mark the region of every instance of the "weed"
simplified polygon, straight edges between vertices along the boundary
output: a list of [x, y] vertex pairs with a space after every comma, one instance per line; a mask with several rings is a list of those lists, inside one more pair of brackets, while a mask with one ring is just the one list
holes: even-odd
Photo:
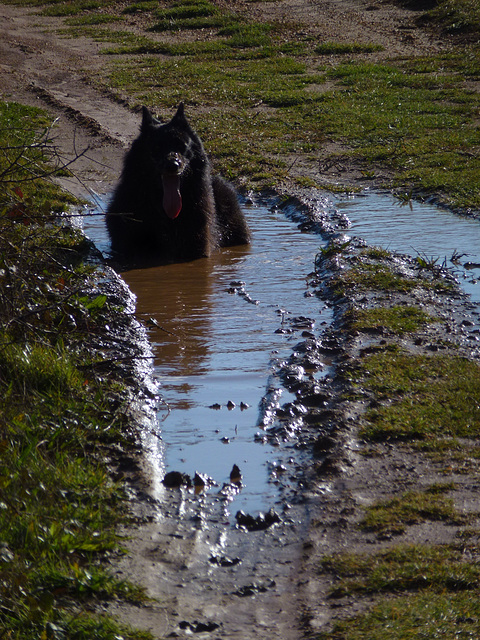
[[44, 113], [8, 102], [0, 105], [0, 536], [0, 561], [2, 565], [0, 625], [5, 636], [22, 640], [53, 637], [112, 638], [112, 629], [130, 639], [148, 637], [87, 614], [92, 600], [118, 598], [139, 602], [145, 598], [142, 589], [109, 575], [98, 563], [107, 554], [118, 552], [120, 541], [115, 531], [120, 520], [126, 521], [124, 490], [109, 477], [104, 460], [119, 443], [126, 452], [133, 444], [122, 412], [117, 412], [119, 387], [114, 375], [97, 375], [94, 359], [88, 351], [89, 337], [111, 320], [113, 310], [105, 295], [88, 293], [94, 268], [81, 262], [89, 247], [84, 237], [69, 228], [55, 223], [55, 212], [65, 207], [68, 200], [48, 178], [65, 167], [57, 161]]
[[408, 292], [421, 284], [413, 279], [397, 275], [386, 265], [375, 263], [358, 263], [333, 281], [333, 286], [338, 294], [342, 294], [349, 289], [366, 290], [370, 289], [375, 290], [404, 292]]
[[436, 485], [433, 490], [424, 492], [411, 491], [403, 495], [384, 502], [367, 507], [365, 516], [359, 525], [362, 529], [375, 532], [379, 535], [404, 533], [409, 525], [430, 521], [443, 521], [452, 524], [465, 524], [469, 519], [455, 510], [453, 500], [442, 495], [450, 489], [451, 485], [440, 486]]
[[339, 241], [333, 238], [327, 245], [326, 247], [321, 247], [318, 254], [315, 257], [315, 267], [316, 271], [321, 267], [324, 261], [329, 259], [335, 256], [341, 255], [351, 244], [351, 239], [343, 242]]
[[418, 640], [418, 638], [435, 638], [440, 628], [443, 635], [448, 638], [462, 637], [475, 638], [478, 632], [478, 620], [480, 616], [480, 606], [476, 590], [448, 591], [437, 593], [427, 589], [407, 595], [380, 599], [364, 614], [335, 623], [332, 631], [315, 635], [315, 640], [383, 640], [388, 629], [388, 640]]
[[444, 589], [450, 592], [476, 590], [480, 583], [480, 571], [477, 563], [469, 562], [460, 549], [451, 546], [433, 545], [400, 545], [391, 549], [371, 555], [351, 554], [339, 554], [323, 559], [322, 569], [333, 573], [343, 581], [334, 589], [332, 596], [337, 597], [356, 592], [369, 594], [394, 593], [423, 590], [427, 590], [431, 593], [441, 593]]

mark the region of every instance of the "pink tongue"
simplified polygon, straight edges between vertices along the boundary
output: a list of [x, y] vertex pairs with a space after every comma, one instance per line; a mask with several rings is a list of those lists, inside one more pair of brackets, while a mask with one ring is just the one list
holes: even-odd
[[162, 177], [164, 196], [163, 197], [163, 208], [168, 217], [175, 219], [180, 213], [182, 206], [182, 198], [180, 192], [180, 183], [179, 176], [174, 174], [163, 174]]

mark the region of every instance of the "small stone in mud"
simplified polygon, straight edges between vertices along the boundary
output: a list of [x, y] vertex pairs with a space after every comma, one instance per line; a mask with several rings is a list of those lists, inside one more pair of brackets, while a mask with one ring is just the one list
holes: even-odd
[[206, 487], [217, 486], [215, 480], [206, 474], [202, 474], [198, 472], [195, 472], [194, 480], [193, 482], [196, 492], [200, 492]]
[[258, 593], [263, 593], [267, 591], [267, 590], [276, 586], [275, 580], [272, 580], [266, 584], [259, 584], [255, 583], [241, 587], [234, 592], [234, 595], [237, 595], [241, 597], [245, 597], [252, 596]]
[[183, 485], [190, 487], [192, 486], [192, 482], [190, 476], [181, 472], [175, 471], [171, 471], [164, 476], [163, 483], [167, 488], [178, 488]]
[[219, 624], [212, 622], [201, 622], [195, 621], [191, 623], [187, 621], [181, 621], [179, 624], [180, 629], [189, 631], [194, 633], [211, 632], [219, 628]]
[[231, 471], [230, 476], [230, 482], [236, 484], [241, 484], [242, 479], [241, 472], [239, 468], [236, 464], [234, 464]]
[[271, 471], [272, 475], [278, 477], [278, 476], [283, 474], [287, 471], [287, 467], [284, 465], [280, 463], [274, 462], [271, 466]]
[[224, 567], [234, 566], [240, 563], [241, 559], [236, 557], [234, 558], [230, 558], [223, 556], [212, 555], [209, 559], [209, 562], [212, 564]]
[[280, 518], [276, 512], [271, 508], [266, 514], [260, 513], [255, 517], [242, 511], [238, 511], [235, 517], [238, 525], [245, 528], [250, 531], [261, 530], [267, 529], [272, 525], [281, 522]]

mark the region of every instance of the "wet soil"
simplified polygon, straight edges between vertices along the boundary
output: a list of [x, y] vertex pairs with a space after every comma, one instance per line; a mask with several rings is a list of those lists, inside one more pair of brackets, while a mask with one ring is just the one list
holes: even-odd
[[[122, 607], [106, 603], [105, 610], [136, 626], [151, 630], [155, 638], [195, 635], [200, 638], [281, 638], [296, 640], [327, 628], [336, 617], [353, 614], [369, 606], [366, 599], [347, 598], [333, 601], [327, 597], [332, 578], [318, 571], [320, 556], [340, 550], [369, 551], [392, 543], [357, 529], [363, 506], [411, 487], [422, 488], [445, 478], [441, 464], [401, 446], [379, 445], [369, 452], [355, 434], [366, 404], [343, 399], [342, 367], [386, 340], [381, 328], [370, 335], [345, 332], [342, 315], [351, 305], [372, 306], [418, 302], [443, 320], [418, 334], [401, 338], [401, 347], [416, 353], [444, 349], [445, 342], [456, 342], [461, 353], [478, 358], [478, 313], [459, 292], [456, 296], [415, 291], [411, 294], [355, 295], [334, 301], [336, 325], [319, 340], [305, 339], [285, 367], [284, 382], [309, 409], [301, 446], [316, 453], [310, 464], [298, 467], [288, 481], [294, 496], [278, 515], [281, 521], [262, 529], [226, 527], [222, 507], [185, 489], [165, 491], [161, 506], [143, 494], [144, 485], [133, 483], [138, 526], [130, 531], [129, 554], [113, 565], [118, 574], [144, 584], [155, 600], [143, 607]], [[59, 39], [48, 32], [55, 22], [36, 15], [34, 10], [0, 4], [0, 93], [2, 98], [42, 106], [59, 118], [56, 130], [58, 150], [66, 159], [84, 151], [76, 166], [76, 179], [63, 182], [75, 195], [109, 192], [119, 174], [124, 149], [137, 133], [139, 117], [118, 101], [90, 86], [87, 72], [102, 64], [96, 43], [83, 39]], [[300, 21], [322, 41], [341, 40], [384, 43], [385, 50], [377, 56], [396, 56], [437, 50], [443, 44], [415, 26], [415, 14], [387, 3], [373, 3], [360, 0], [286, 0], [275, 3], [248, 3], [248, 11]], [[321, 218], [315, 192], [296, 190], [285, 211], [294, 216], [299, 227], [323, 231], [327, 237], [340, 233], [334, 221]], [[329, 284], [337, 272], [357, 258], [362, 246], [352, 244], [346, 253], [324, 263], [313, 286], [320, 304], [333, 304]], [[455, 507], [468, 513], [475, 510], [477, 502], [476, 461], [472, 455], [468, 474], [453, 466], [449, 478], [456, 483]], [[431, 523], [412, 527], [396, 541], [447, 542], [455, 538], [457, 527]], [[327, 355], [337, 366], [337, 375], [319, 382], [297, 381], [291, 373], [298, 364], [310, 366]], [[316, 168], [316, 179], [338, 177], [344, 182], [361, 184], [358, 168], [346, 162], [341, 166]], [[409, 277], [419, 278], [415, 264], [407, 258], [399, 258], [388, 266]], [[314, 171], [307, 163], [297, 162], [296, 171]], [[333, 151], [333, 143], [323, 151]]]

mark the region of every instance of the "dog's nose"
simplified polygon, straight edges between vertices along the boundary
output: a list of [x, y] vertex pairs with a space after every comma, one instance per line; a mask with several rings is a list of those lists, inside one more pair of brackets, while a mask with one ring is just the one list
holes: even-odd
[[165, 167], [167, 172], [174, 173], [178, 173], [181, 171], [183, 164], [183, 160], [180, 154], [176, 152], [171, 152], [173, 153], [168, 154], [166, 160], [166, 165]]

